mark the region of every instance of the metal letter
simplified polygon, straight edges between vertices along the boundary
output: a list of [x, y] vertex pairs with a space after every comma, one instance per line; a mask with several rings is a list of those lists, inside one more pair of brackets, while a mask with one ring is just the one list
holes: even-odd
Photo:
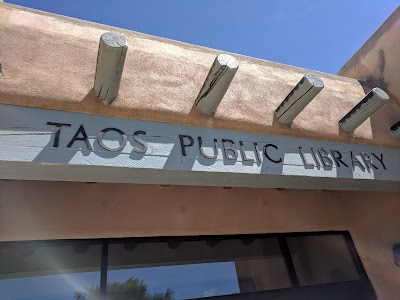
[[383, 161], [383, 152], [380, 156], [382, 157], [379, 158], [376, 154], [372, 153], [371, 153], [382, 165], [385, 170], [387, 169]]
[[[185, 148], [193, 146], [194, 142], [194, 140], [191, 136], [187, 135], [179, 135], [181, 150], [183, 156], [186, 156], [186, 152]], [[185, 144], [184, 142], [184, 138], [190, 139], [189, 140], [189, 144]]]
[[318, 148], [317, 150], [320, 158], [323, 165], [328, 167], [333, 165], [333, 161], [329, 158], [328, 153], [322, 148]]
[[349, 167], [344, 161], [343, 163], [342, 156], [341, 152], [340, 152], [336, 150], [331, 150], [331, 153], [337, 167], [340, 167], [340, 163], [342, 163], [344, 166]]
[[363, 164], [359, 161], [357, 157], [353, 155], [352, 151], [350, 151], [351, 159], [352, 159], [352, 163], [353, 171], [355, 170], [355, 165], [358, 165], [363, 172], [365, 172], [365, 168]]
[[[238, 154], [234, 148], [234, 146], [233, 148], [234, 142], [232, 140], [226, 139], [222, 139], [222, 141], [224, 153], [225, 158], [231, 160], [236, 160], [238, 156]], [[233, 157], [229, 157], [228, 152], [228, 151], [232, 151], [233, 155]], [[226, 142], [228, 142], [232, 144], [232, 146], [230, 147], [226, 145]]]
[[261, 162], [261, 157], [259, 152], [261, 151], [259, 150], [257, 142], [254, 142], [254, 147], [255, 155], [257, 162], [261, 163], [259, 162]]
[[239, 141], [240, 149], [240, 151], [242, 158], [243, 161], [250, 161], [254, 162], [254, 159], [248, 158], [247, 159], [243, 143], [242, 141]]
[[61, 131], [61, 127], [63, 126], [67, 127], [71, 127], [71, 124], [61, 123], [47, 122], [47, 125], [54, 126], [56, 126], [57, 130], [55, 133], [53, 147], [58, 147], [59, 145], [59, 139]]
[[362, 159], [367, 168], [368, 172], [370, 172], [370, 168], [378, 169], [378, 167], [373, 164], [372, 161], [371, 157], [366, 153], [362, 152], [360, 152], [361, 156]]
[[[104, 129], [99, 133], [97, 137], [99, 145], [104, 149], [108, 151], [115, 152], [122, 150], [126, 145], [127, 141], [127, 137], [124, 132], [116, 128], [108, 128]], [[105, 145], [103, 141], [103, 137], [105, 133], [109, 132], [110, 131], [114, 131], [120, 134], [122, 138], [122, 141], [120, 145], [116, 148], [111, 148]]]
[[146, 132], [144, 131], [138, 130], [140, 131], [136, 131], [133, 135], [133, 139], [138, 143], [143, 146], [143, 149], [138, 149], [134, 147], [133, 150], [134, 152], [138, 153], [143, 154], [147, 152], [148, 146], [146, 142], [136, 136], [140, 134], [142, 135], [146, 135]]
[[[84, 141], [88, 149], [89, 150], [93, 150], [92, 146], [91, 146], [89, 141], [88, 138], [87, 134], [83, 126], [84, 125], [80, 125], [79, 129], [78, 130], [75, 134], [74, 136], [69, 143], [68, 142], [67, 148], [71, 148], [74, 142], [77, 141]], [[78, 137], [81, 133], [82, 137]]]
[[199, 149], [200, 152], [203, 157], [210, 159], [216, 159], [218, 154], [217, 145], [217, 139], [214, 139], [213, 142], [214, 155], [212, 156], [208, 155], [203, 151], [202, 146], [202, 138], [200, 137], [198, 137]]
[[282, 158], [279, 158], [279, 160], [275, 160], [270, 157], [267, 152], [267, 148], [270, 147], [272, 147], [276, 149], [277, 151], [278, 149], [278, 147], [276, 145], [272, 144], [266, 144], [263, 149], [263, 152], [266, 158], [272, 162], [276, 163], [280, 163], [282, 162]]
[[311, 147], [311, 152], [315, 162], [316, 162], [316, 165], [318, 169], [320, 167], [320, 163], [318, 159], [314, 149], [312, 148]]
[[302, 160], [305, 167], [309, 166], [310, 167], [314, 167], [314, 164], [312, 163], [308, 163], [305, 156], [303, 151], [302, 148], [303, 147], [299, 147], [299, 152]]

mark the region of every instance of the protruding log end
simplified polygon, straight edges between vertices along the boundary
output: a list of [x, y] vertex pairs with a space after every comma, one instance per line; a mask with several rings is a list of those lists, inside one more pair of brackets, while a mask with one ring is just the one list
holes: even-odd
[[117, 97], [120, 85], [124, 65], [128, 44], [124, 37], [114, 32], [105, 32], [100, 38], [94, 86], [94, 94], [106, 104], [110, 103]]
[[400, 138], [400, 121], [398, 122], [392, 126], [390, 127], [390, 131], [393, 136], [397, 138]]
[[317, 75], [313, 74], [306, 74], [286, 97], [283, 101], [275, 111], [275, 115], [278, 121], [283, 124], [290, 124], [300, 113], [312, 100], [324, 87], [324, 83]]
[[343, 130], [348, 132], [352, 132], [358, 127], [369, 117], [381, 107], [389, 100], [389, 96], [386, 92], [381, 89], [376, 87], [371, 90], [360, 102], [339, 121], [339, 123]]
[[400, 244], [396, 244], [393, 248], [394, 260], [395, 264], [400, 267]]
[[235, 58], [229, 55], [225, 54], [219, 54], [216, 58], [209, 72], [205, 81], [195, 102], [196, 107], [203, 113], [209, 115], [213, 115], [217, 109], [218, 106], [222, 100], [239, 66], [239, 65]]

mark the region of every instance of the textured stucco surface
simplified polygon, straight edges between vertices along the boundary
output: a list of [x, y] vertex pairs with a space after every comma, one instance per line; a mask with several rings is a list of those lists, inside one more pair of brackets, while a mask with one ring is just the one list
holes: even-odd
[[353, 56], [343, 67], [338, 73], [339, 75], [353, 78], [359, 80], [367, 85], [377, 86], [385, 90], [391, 96], [391, 101], [375, 114], [371, 118], [371, 129], [376, 132], [382, 131], [391, 126], [400, 121], [400, 61], [399, 57], [400, 49], [400, 5], [384, 23]]
[[[380, 114], [376, 121], [386, 123], [376, 131], [369, 119], [351, 135], [339, 130], [338, 120], [363, 98], [366, 92], [357, 80], [327, 74], [317, 73], [325, 82], [325, 88], [295, 120], [291, 127], [279, 124], [274, 118], [274, 110], [308, 70], [233, 54], [241, 65], [215, 115], [211, 117], [201, 115], [193, 105], [215, 57], [219, 51], [96, 24], [20, 8], [3, 3], [0, 7], [0, 61], [3, 66], [4, 77], [0, 84], [0, 102], [4, 103], [133, 118], [257, 132], [264, 132], [321, 139], [399, 147], [400, 142], [390, 135], [385, 113]], [[99, 37], [102, 33], [110, 30], [118, 31], [128, 39], [129, 47], [119, 97], [109, 106], [104, 106], [92, 93]]]
[[178, 186], [76, 183], [0, 181], [0, 241], [13, 240], [59, 239], [148, 236], [208, 235], [338, 230], [349, 230], [352, 236], [365, 268], [380, 300], [395, 300], [400, 294], [400, 268], [395, 265], [392, 248], [399, 240], [400, 219], [398, 215], [399, 209], [399, 193], [319, 191], [237, 188]]
[[[370, 81], [362, 86], [358, 80], [328, 74], [316, 73], [325, 81], [325, 88], [294, 122], [291, 128], [277, 123], [273, 115], [274, 110], [304, 74], [311, 71], [233, 54], [240, 63], [239, 70], [214, 117], [203, 116], [192, 107], [214, 58], [219, 51], [48, 14], [35, 12], [0, 3], [0, 62], [5, 76], [0, 82], [0, 103], [4, 103], [167, 122], [341, 141], [400, 147], [400, 142], [389, 134], [389, 126], [396, 121], [397, 104], [392, 102], [367, 121], [351, 135], [340, 131], [337, 122], [346, 113], [368, 92]], [[392, 247], [400, 240], [399, 193], [315, 191], [209, 187], [43, 182], [4, 181], [0, 182], [0, 241], [21, 240], [179, 235], [234, 234], [305, 231], [349, 230], [368, 274], [380, 300], [397, 300], [400, 293], [400, 268], [394, 265]], [[119, 97], [109, 106], [102, 105], [92, 94], [99, 36], [109, 30], [120, 32], [128, 39], [129, 47]]]

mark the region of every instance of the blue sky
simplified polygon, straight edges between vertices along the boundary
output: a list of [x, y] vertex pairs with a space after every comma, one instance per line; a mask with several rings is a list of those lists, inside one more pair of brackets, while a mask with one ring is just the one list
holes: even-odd
[[177, 0], [149, 0], [143, 1], [121, 0], [110, 1], [102, 0], [71, 1], [61, 0], [5, 0], [7, 2], [55, 13], [141, 32], [199, 45], [306, 68], [335, 74], [400, 4], [400, 0], [305, 0], [301, 1], [289, 0], [270, 1], [266, 0], [203, 0], [199, 1]]
[[[239, 285], [234, 262], [217, 262], [213, 263], [192, 264], [119, 270], [109, 270], [108, 275], [108, 282], [123, 282], [133, 277], [142, 280], [147, 284], [149, 293], [165, 293], [168, 288], [174, 290], [174, 299], [181, 299], [200, 298], [208, 296], [225, 295], [239, 293]], [[100, 272], [89, 272], [85, 273], [74, 273], [59, 275], [38, 276], [6, 279], [0, 280], [0, 299], [5, 300], [73, 300], [76, 292], [84, 292], [89, 288], [95, 286], [99, 286], [100, 278]]]

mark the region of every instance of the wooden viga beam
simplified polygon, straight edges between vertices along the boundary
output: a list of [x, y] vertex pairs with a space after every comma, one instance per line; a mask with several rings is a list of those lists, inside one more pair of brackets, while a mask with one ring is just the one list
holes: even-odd
[[221, 54], [216, 57], [212, 66], [200, 91], [197, 97], [195, 102], [195, 106], [203, 113], [207, 115], [213, 115], [217, 109], [238, 69], [239, 65], [235, 58], [229, 55], [225, 54]]
[[275, 111], [276, 118], [280, 123], [289, 125], [311, 101], [324, 87], [324, 83], [317, 75], [313, 74], [307, 74], [303, 76], [303, 77], [278, 107]]
[[400, 244], [396, 244], [395, 246], [394, 244], [393, 251], [395, 264], [399, 267], [400, 267]]
[[392, 126], [391, 125], [390, 130], [391, 134], [397, 138], [400, 138], [400, 121], [398, 122]]
[[371, 90], [362, 100], [341, 119], [339, 123], [342, 129], [348, 132], [352, 132], [358, 127], [369, 117], [381, 107], [390, 99], [387, 93], [381, 89], [376, 87]]
[[119, 90], [125, 59], [128, 47], [128, 44], [126, 40], [123, 36], [113, 32], [107, 32], [102, 34], [100, 38], [94, 85], [93, 89], [96, 96], [104, 102], [102, 103], [109, 104], [117, 97]]

